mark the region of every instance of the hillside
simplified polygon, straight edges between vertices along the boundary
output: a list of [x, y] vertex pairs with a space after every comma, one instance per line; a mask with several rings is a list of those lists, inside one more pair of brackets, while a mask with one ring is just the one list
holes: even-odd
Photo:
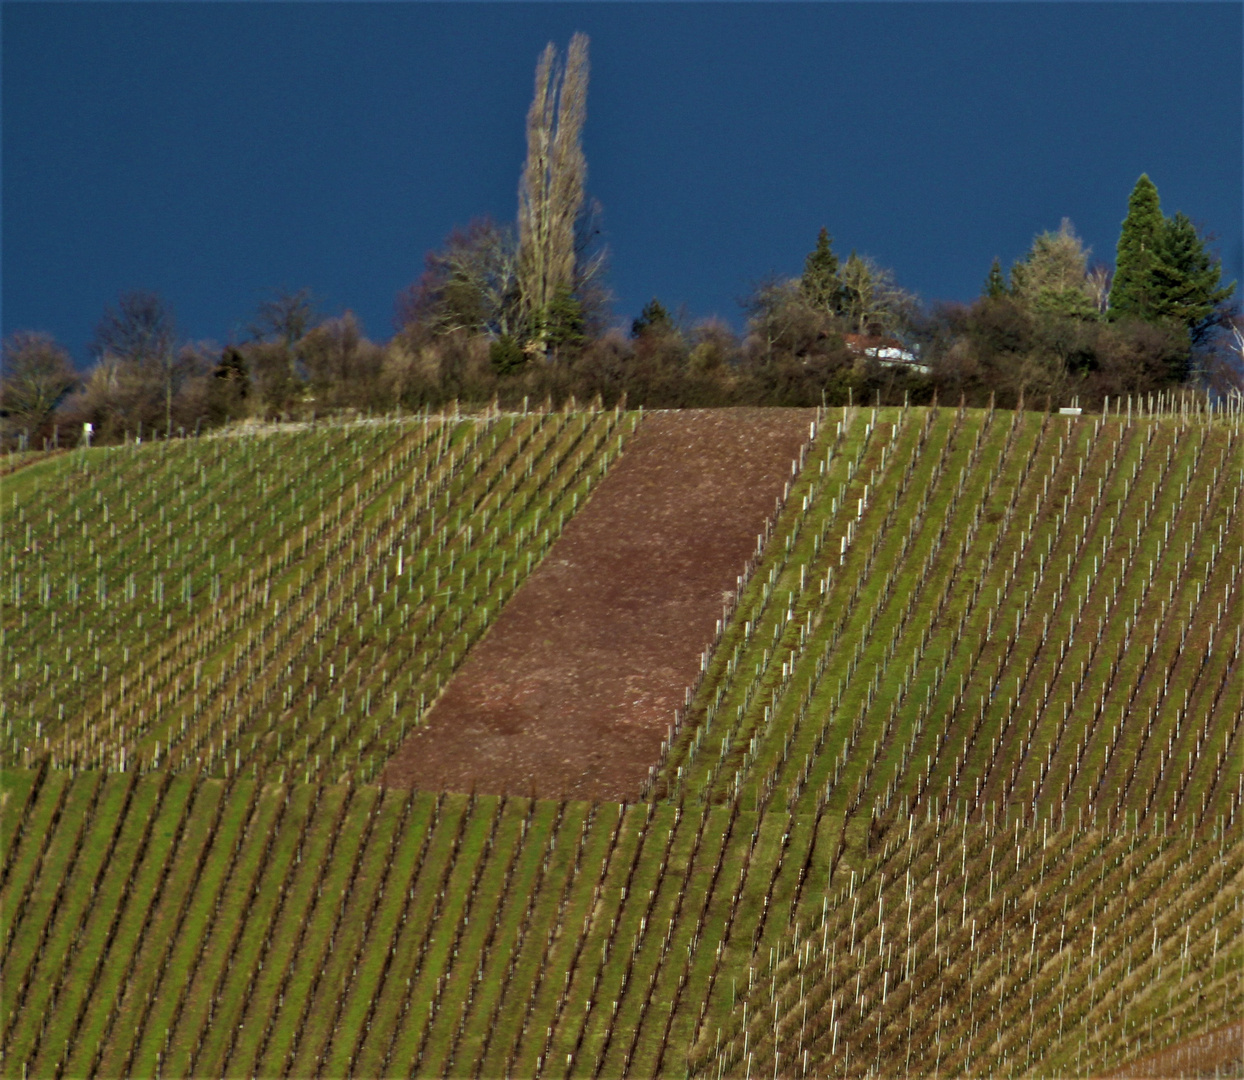
[[0, 827], [0, 1045], [4, 1075], [635, 1075], [1093, 1074], [1219, 1028], [1244, 1013], [1241, 594], [1244, 443], [1238, 417], [1084, 416], [915, 408], [824, 411], [779, 510], [737, 570], [730, 617], [692, 685], [665, 689], [687, 705], [625, 803], [384, 787], [374, 781], [446, 687], [473, 675], [474, 648], [585, 504], [609, 520], [607, 477], [651, 419], [615, 411], [411, 419], [65, 454], [22, 467], [4, 479], [4, 741]]

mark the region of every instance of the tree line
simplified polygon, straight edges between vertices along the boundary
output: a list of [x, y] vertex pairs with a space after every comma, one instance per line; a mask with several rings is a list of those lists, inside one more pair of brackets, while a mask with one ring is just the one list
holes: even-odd
[[970, 303], [927, 305], [897, 284], [893, 272], [854, 250], [841, 260], [823, 227], [798, 277], [771, 276], [756, 284], [745, 301], [742, 332], [720, 319], [689, 321], [654, 297], [627, 326], [617, 324], [607, 283], [607, 252], [600, 241], [600, 207], [586, 196], [587, 167], [582, 147], [589, 69], [587, 36], [576, 33], [563, 57], [550, 42], [537, 63], [515, 225], [476, 219], [426, 256], [422, 275], [396, 298], [393, 336], [383, 343], [368, 339], [353, 312], [327, 317], [307, 290], [280, 293], [260, 304], [246, 333], [223, 347], [180, 339], [171, 307], [156, 293], [128, 292], [103, 314], [90, 344], [94, 365], [82, 374], [51, 335], [21, 330], [3, 341], [4, 378], [0, 386], [0, 436], [8, 447], [77, 441], [87, 423], [98, 440], [182, 435], [241, 419], [305, 419], [316, 415], [438, 408], [450, 402], [515, 406], [526, 400], [624, 402], [652, 407], [843, 404], [851, 400], [927, 402], [937, 397], [1011, 406], [1022, 400], [1086, 404], [1190, 384], [1222, 395], [1244, 389], [1244, 323], [1206, 238], [1185, 214], [1163, 215], [1156, 186], [1143, 174], [1131, 193], [1113, 267], [1094, 261], [1069, 220], [1035, 237], [1029, 251], [1006, 272], [995, 258], [979, 297]]

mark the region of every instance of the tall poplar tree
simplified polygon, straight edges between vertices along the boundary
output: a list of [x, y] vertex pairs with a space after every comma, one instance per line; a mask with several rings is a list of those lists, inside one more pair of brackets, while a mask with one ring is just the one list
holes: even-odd
[[534, 95], [527, 119], [527, 156], [519, 186], [519, 243], [517, 281], [533, 344], [540, 353], [547, 353], [550, 337], [550, 320], [565, 308], [575, 286], [576, 259], [575, 226], [583, 206], [586, 164], [580, 140], [585, 119], [588, 75], [588, 37], [581, 33], [574, 34], [563, 64], [552, 42], [546, 47], [537, 64]]

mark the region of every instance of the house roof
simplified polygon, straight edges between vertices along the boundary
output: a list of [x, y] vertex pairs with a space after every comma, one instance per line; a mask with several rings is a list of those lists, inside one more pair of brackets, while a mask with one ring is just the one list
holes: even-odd
[[875, 355], [875, 350], [884, 349], [897, 349], [906, 351], [901, 342], [894, 338], [874, 335], [846, 334], [843, 339], [848, 348], [852, 351], [862, 354]]

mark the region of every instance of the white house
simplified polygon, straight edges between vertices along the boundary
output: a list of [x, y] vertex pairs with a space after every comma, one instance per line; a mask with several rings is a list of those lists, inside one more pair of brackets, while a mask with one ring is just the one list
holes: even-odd
[[854, 354], [878, 360], [884, 366], [908, 369], [923, 374], [930, 374], [931, 367], [919, 361], [918, 346], [914, 349], [908, 349], [897, 339], [878, 336], [847, 334], [843, 337], [847, 348]]

